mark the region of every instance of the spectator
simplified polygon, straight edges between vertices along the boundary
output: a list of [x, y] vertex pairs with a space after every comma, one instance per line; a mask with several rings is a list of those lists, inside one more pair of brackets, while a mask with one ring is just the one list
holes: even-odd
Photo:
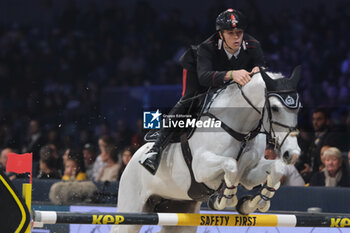
[[101, 170], [106, 164], [103, 162], [102, 157], [106, 152], [106, 147], [110, 147], [114, 145], [114, 142], [112, 137], [105, 135], [107, 136], [101, 136], [98, 141], [99, 151], [100, 149], [100, 155], [98, 155], [94, 163], [93, 168], [93, 172], [92, 176], [93, 180], [95, 180]]
[[84, 162], [86, 171], [86, 175], [88, 180], [92, 180], [93, 170], [93, 166], [96, 159], [96, 153], [95, 149], [93, 145], [89, 143], [88, 143], [84, 145], [83, 150]]
[[45, 146], [45, 139], [40, 127], [39, 121], [37, 120], [32, 120], [29, 122], [28, 133], [28, 134], [24, 144], [22, 148], [22, 153], [33, 153], [33, 161], [38, 161], [40, 156], [40, 149], [44, 144]]
[[6, 166], [8, 157], [8, 153], [14, 152], [13, 149], [9, 148], [6, 148], [2, 150], [0, 156], [0, 169], [4, 171], [7, 176], [8, 176], [10, 180], [13, 180], [17, 178], [17, 174], [16, 174], [12, 172], [8, 172], [7, 174], [6, 170]]
[[47, 143], [53, 145], [55, 148], [56, 153], [58, 150], [62, 149], [62, 143], [59, 136], [59, 132], [58, 131], [54, 129], [50, 129], [48, 133], [47, 134]]
[[41, 148], [40, 152], [39, 169], [39, 173], [37, 177], [37, 178], [42, 179], [61, 179], [61, 175], [59, 173], [57, 169], [57, 157], [55, 157], [55, 152], [53, 148], [49, 146], [51, 145], [46, 145]]
[[6, 148], [2, 150], [0, 156], [0, 169], [8, 176], [10, 180], [13, 180], [17, 178], [17, 174], [16, 174], [12, 172], [6, 172], [6, 166], [8, 157], [8, 153], [15, 152], [10, 148]]
[[275, 151], [274, 150], [273, 145], [270, 146], [269, 143], [266, 147], [265, 151], [264, 152], [264, 158], [268, 160], [275, 160], [277, 157], [277, 155]]
[[71, 180], [78, 180], [76, 181], [86, 180], [86, 174], [84, 171], [84, 165], [82, 155], [78, 150], [70, 149], [69, 150], [67, 159], [65, 162], [65, 167], [64, 174], [62, 178], [62, 180], [68, 181]]
[[[302, 178], [297, 170], [293, 164], [289, 164], [285, 166], [285, 169], [284, 174], [280, 181], [282, 185], [289, 186], [304, 186], [305, 184], [304, 180]], [[267, 145], [264, 155], [265, 159], [270, 159], [272, 160], [277, 158], [277, 154], [275, 152], [273, 148], [273, 146]]]
[[70, 151], [72, 149], [68, 148], [64, 151], [64, 152], [62, 156], [62, 160], [63, 166], [64, 168], [67, 160], [68, 160]]
[[122, 161], [118, 177], [119, 177], [120, 180], [121, 176], [125, 169], [127, 165], [131, 159], [133, 155], [136, 151], [133, 147], [127, 147], [127, 149], [126, 147], [122, 153]]
[[288, 186], [305, 186], [305, 183], [303, 179], [298, 171], [295, 167], [294, 165], [290, 164], [288, 165], [286, 165], [285, 172], [282, 178], [281, 179], [281, 185]]
[[117, 146], [106, 146], [105, 151], [106, 152], [101, 154], [102, 161], [106, 164], [101, 170], [95, 180], [96, 182], [100, 182], [111, 181], [109, 182], [117, 181], [119, 177], [118, 177], [120, 169], [120, 164], [118, 164], [118, 151], [116, 147]]
[[0, 169], [4, 171], [5, 173], [6, 169], [6, 166], [8, 157], [7, 154], [11, 152], [12, 152], [14, 151], [10, 148], [5, 148], [1, 151], [0, 158]]
[[316, 173], [311, 177], [310, 186], [315, 186], [336, 187], [350, 187], [350, 180], [347, 174], [347, 172], [342, 165], [343, 161], [342, 155], [340, 151], [335, 147], [331, 147], [324, 151], [325, 167], [322, 171]]
[[63, 156], [59, 156], [59, 151], [58, 153], [57, 147], [56, 145], [52, 143], [48, 143], [47, 146], [48, 146], [52, 149], [53, 153], [53, 157], [57, 160], [57, 162], [55, 166], [55, 167], [58, 171], [60, 175], [62, 175], [64, 171], [63, 158]]
[[324, 155], [323, 157], [325, 151], [329, 148], [331, 147], [327, 145], [326, 145], [322, 147], [320, 151], [320, 157], [321, 165], [319, 167], [319, 171], [323, 170], [325, 166], [325, 160]]
[[312, 117], [312, 123], [315, 131], [314, 136], [309, 147], [307, 151], [304, 151], [300, 157], [298, 162], [297, 167], [304, 179], [306, 183], [310, 181], [312, 174], [318, 172], [321, 165], [322, 165], [320, 157], [320, 153], [321, 149], [324, 145], [335, 146], [337, 145], [337, 135], [331, 131], [330, 126], [330, 119], [328, 110], [324, 108], [318, 108], [314, 110]]

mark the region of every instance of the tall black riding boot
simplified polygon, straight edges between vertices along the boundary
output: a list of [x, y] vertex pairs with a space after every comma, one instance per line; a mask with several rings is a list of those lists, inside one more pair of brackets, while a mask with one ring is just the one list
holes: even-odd
[[154, 175], [155, 174], [157, 170], [159, 165], [162, 152], [167, 143], [169, 135], [171, 134], [169, 129], [163, 129], [163, 128], [159, 131], [159, 135], [153, 146], [147, 153], [147, 158], [142, 162], [141, 160], [140, 162], [150, 173]]
[[[147, 153], [147, 158], [143, 161], [139, 161], [141, 165], [143, 165], [150, 173], [154, 175], [156, 172], [158, 168], [160, 162], [161, 156], [163, 149], [167, 146], [168, 142], [170, 139], [173, 132], [172, 130], [163, 128], [159, 130], [159, 135], [153, 146]], [[180, 100], [173, 108], [169, 113], [169, 115], [171, 115], [182, 114], [186, 112], [186, 109], [184, 104]], [[170, 119], [166, 118], [165, 120], [166, 122]]]

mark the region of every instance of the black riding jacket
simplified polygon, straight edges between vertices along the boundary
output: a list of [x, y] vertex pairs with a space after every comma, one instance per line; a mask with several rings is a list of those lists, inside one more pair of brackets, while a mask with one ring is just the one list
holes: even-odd
[[263, 66], [265, 65], [263, 53], [259, 42], [254, 38], [246, 33], [244, 34], [240, 52], [237, 58], [233, 57], [229, 60], [223, 46], [219, 50], [218, 43], [219, 38], [218, 33], [216, 33], [207, 39], [207, 40], [200, 44], [197, 50], [197, 69], [199, 81], [201, 85], [209, 87], [211, 86], [215, 87], [220, 86], [224, 84], [224, 77], [228, 70], [237, 70], [244, 69], [249, 72], [256, 66]]
[[197, 46], [191, 46], [191, 48], [186, 51], [180, 59], [180, 63], [184, 69], [183, 74], [183, 98], [187, 98], [199, 93], [205, 92], [210, 87], [218, 87], [224, 84], [224, 77], [227, 71], [234, 70], [244, 69], [250, 72], [254, 66], [264, 66], [265, 62], [262, 50], [258, 41], [251, 36], [245, 33], [243, 37], [243, 40], [240, 52], [237, 58], [233, 57], [229, 60], [222, 46], [220, 49], [218, 46], [219, 37], [217, 32]]

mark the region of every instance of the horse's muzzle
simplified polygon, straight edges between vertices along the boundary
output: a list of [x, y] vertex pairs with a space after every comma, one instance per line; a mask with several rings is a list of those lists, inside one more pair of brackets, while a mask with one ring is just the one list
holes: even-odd
[[289, 152], [288, 150], [284, 152], [282, 157], [284, 162], [287, 164], [294, 164], [297, 160], [299, 156], [300, 153], [295, 150], [296, 151]]

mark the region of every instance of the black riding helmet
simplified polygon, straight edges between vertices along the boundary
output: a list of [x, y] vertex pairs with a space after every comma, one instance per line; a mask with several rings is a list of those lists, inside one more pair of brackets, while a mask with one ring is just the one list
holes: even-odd
[[227, 9], [227, 10], [221, 13], [220, 13], [216, 19], [216, 30], [219, 31], [227, 29], [237, 28], [245, 30], [247, 26], [247, 21], [245, 16], [239, 11], [232, 9]]

